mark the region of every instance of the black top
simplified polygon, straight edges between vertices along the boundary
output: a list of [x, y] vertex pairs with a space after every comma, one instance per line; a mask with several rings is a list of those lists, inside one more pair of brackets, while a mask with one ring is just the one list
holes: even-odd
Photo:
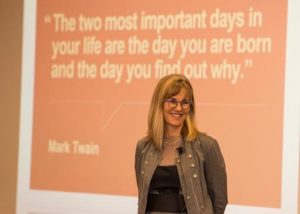
[[181, 213], [185, 213], [187, 212], [183, 196], [181, 193], [181, 188], [179, 176], [176, 165], [169, 166], [157, 166], [150, 183], [146, 211], [149, 212], [164, 212]]
[[179, 177], [176, 165], [164, 166], [162, 166], [158, 165], [153, 175], [149, 188], [149, 193], [155, 192], [162, 193], [179, 193], [181, 188], [180, 183]]

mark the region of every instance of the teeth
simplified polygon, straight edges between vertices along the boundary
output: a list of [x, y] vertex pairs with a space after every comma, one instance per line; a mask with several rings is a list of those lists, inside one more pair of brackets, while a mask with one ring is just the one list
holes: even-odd
[[178, 118], [182, 116], [182, 114], [172, 113], [171, 115], [174, 117]]

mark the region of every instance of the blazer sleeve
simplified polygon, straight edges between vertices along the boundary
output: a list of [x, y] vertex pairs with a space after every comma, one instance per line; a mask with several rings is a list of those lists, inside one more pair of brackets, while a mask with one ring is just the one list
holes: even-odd
[[139, 181], [138, 183], [139, 168], [139, 161], [140, 151], [140, 147], [139, 142], [136, 146], [135, 155], [135, 161], [134, 168], [135, 166], [135, 171], [137, 186], [138, 186]]
[[224, 214], [226, 206], [228, 202], [227, 189], [227, 177], [224, 159], [219, 146], [218, 142], [214, 139], [209, 137], [204, 149], [205, 158], [204, 171], [207, 184], [208, 192], [211, 198], [214, 212], [214, 214]]
[[137, 186], [139, 189], [139, 184], [140, 168], [141, 158], [141, 154], [143, 147], [143, 146], [145, 142], [145, 138], [144, 138], [140, 140], [139, 140], [136, 146], [135, 155], [135, 161], [134, 165], [136, 178]]

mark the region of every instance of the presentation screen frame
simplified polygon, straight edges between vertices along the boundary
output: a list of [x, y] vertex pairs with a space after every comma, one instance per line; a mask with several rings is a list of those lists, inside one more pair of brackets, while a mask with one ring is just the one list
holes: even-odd
[[[22, 75], [21, 98], [21, 113], [20, 124], [18, 178], [17, 189], [17, 214], [30, 213], [53, 213], [64, 214], [71, 213], [75, 214], [92, 213], [103, 213], [108, 214], [127, 213], [129, 214], [136, 213], [137, 207], [137, 197], [130, 197], [94, 194], [31, 190], [30, 187], [30, 177], [32, 130], [33, 106], [35, 59], [36, 13], [36, 0], [24, 0], [23, 40]], [[282, 189], [281, 208], [271, 208], [247, 206], [242, 206], [229, 204], [225, 213], [236, 214], [250, 214], [254, 213], [259, 214], [290, 214], [297, 213], [298, 206], [299, 182], [299, 160], [300, 118], [300, 68], [299, 64], [300, 48], [300, 29], [298, 26], [298, 20], [300, 20], [300, 1], [294, 0], [288, 0], [288, 6], [287, 41], [286, 56], [284, 106], [283, 147], [282, 176]]]

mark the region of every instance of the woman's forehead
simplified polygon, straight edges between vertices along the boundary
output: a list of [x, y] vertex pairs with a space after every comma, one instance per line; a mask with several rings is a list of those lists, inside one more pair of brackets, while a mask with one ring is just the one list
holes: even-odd
[[191, 96], [191, 93], [190, 92], [186, 87], [182, 86], [183, 87], [174, 88], [174, 90], [171, 90], [168, 97], [173, 97], [178, 96], [183, 97], [187, 97]]

